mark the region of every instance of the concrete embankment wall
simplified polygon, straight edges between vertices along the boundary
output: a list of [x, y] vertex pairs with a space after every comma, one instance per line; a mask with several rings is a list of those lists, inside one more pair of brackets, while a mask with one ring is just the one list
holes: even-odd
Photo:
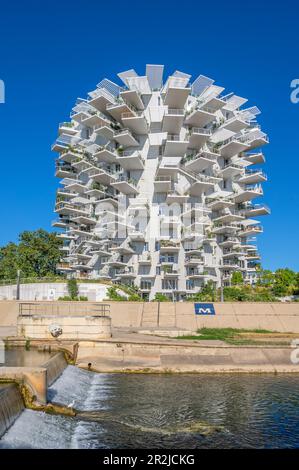
[[[148, 303], [136, 302], [104, 302], [110, 305], [110, 314], [113, 327], [149, 328], [156, 327], [164, 328], [169, 327], [176, 327], [180, 329], [193, 330], [203, 327], [227, 327], [251, 329], [264, 329], [282, 332], [299, 332], [299, 302], [289, 303], [232, 303], [228, 302], [222, 303], [214, 303], [216, 315], [211, 316], [203, 315], [195, 315], [193, 302], [176, 303], [168, 302], [162, 303], [152, 302]], [[91, 314], [94, 304], [87, 302], [57, 302], [36, 302], [44, 315], [57, 315], [57, 311], [61, 315], [82, 315]], [[16, 326], [18, 313], [18, 301], [0, 301], [0, 327]]]
[[20, 392], [15, 384], [8, 384], [6, 385], [0, 386], [0, 438], [6, 432], [23, 410], [24, 406], [22, 398]]
[[67, 362], [63, 353], [59, 352], [49, 359], [46, 363], [41, 366], [45, 368], [46, 368], [47, 372], [46, 371], [47, 383], [47, 387], [51, 386], [54, 382], [62, 373], [67, 366]]
[[292, 347], [267, 347], [241, 346], [243, 347], [225, 345], [213, 346], [202, 346], [198, 344], [184, 342], [168, 344], [160, 342], [123, 342], [102, 342], [94, 343], [80, 342], [77, 360], [79, 366], [86, 367], [89, 362], [93, 370], [100, 372], [134, 371], [159, 372], [187, 372], [210, 373], [234, 372], [257, 373], [299, 373], [299, 365], [291, 361]]

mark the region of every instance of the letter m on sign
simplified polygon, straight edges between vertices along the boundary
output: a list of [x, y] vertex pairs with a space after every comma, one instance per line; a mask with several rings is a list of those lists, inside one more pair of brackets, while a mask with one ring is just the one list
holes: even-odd
[[212, 303], [196, 303], [194, 304], [195, 314], [200, 315], [215, 315], [215, 311], [214, 306]]

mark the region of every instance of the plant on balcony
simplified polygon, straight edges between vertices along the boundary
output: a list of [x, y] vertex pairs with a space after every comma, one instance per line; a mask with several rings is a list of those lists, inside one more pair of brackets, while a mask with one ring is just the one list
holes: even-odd
[[124, 150], [123, 146], [120, 146], [116, 149], [118, 154], [121, 155], [123, 154]]

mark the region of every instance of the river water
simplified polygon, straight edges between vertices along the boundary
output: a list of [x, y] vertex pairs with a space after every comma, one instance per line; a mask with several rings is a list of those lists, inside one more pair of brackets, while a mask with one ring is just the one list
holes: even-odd
[[70, 405], [82, 412], [75, 418], [49, 415], [29, 410], [24, 411], [0, 441], [2, 448], [206, 448], [264, 448], [299, 447], [299, 376], [277, 375], [201, 375], [185, 374], [181, 375], [103, 374], [94, 374], [69, 365], [62, 375], [49, 390], [49, 399], [53, 402]]

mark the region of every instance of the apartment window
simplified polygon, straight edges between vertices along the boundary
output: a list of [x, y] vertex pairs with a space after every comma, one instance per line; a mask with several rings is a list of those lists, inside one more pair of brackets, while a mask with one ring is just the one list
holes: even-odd
[[145, 242], [144, 246], [143, 251], [148, 251], [149, 250], [149, 246], [148, 242]]
[[156, 274], [159, 275], [161, 274], [161, 270], [160, 266], [157, 266], [156, 269]]
[[186, 289], [189, 290], [193, 290], [195, 286], [194, 281], [195, 280], [186, 280]]
[[163, 279], [162, 282], [162, 290], [177, 290], [177, 281], [175, 280], [169, 280]]
[[155, 244], [155, 251], [161, 250], [160, 249], [160, 242], [156, 241]]
[[143, 280], [142, 282], [141, 280], [140, 287], [143, 290], [150, 290], [152, 286], [152, 285], [151, 281], [145, 280]]
[[223, 189], [227, 189], [227, 180], [223, 179]]

